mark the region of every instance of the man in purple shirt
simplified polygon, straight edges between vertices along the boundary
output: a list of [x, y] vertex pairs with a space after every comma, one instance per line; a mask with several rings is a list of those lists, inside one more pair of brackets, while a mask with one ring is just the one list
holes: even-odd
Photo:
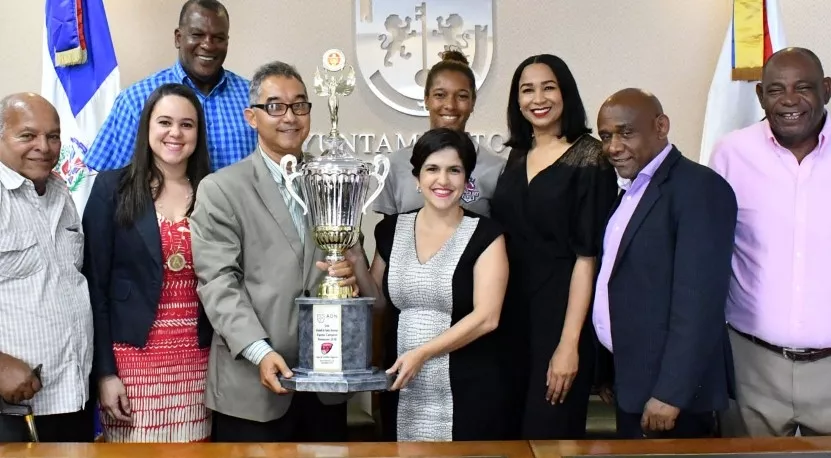
[[[730, 261], [737, 211], [735, 195], [727, 182], [711, 170], [684, 157], [667, 139], [670, 123], [656, 97], [639, 89], [625, 89], [608, 98], [600, 109], [597, 125], [604, 153], [617, 172], [622, 191], [606, 226], [591, 318], [601, 347], [601, 373], [612, 374], [617, 412], [617, 434], [622, 438], [664, 437], [679, 438], [707, 437], [715, 433], [715, 412], [727, 408], [732, 376], [732, 364], [725, 323], [724, 309], [730, 274]], [[611, 375], [598, 381], [611, 383]]]
[[831, 284], [827, 275], [831, 265], [831, 204], [831, 125], [825, 107], [831, 97], [831, 79], [824, 76], [822, 65], [814, 53], [804, 48], [788, 48], [774, 54], [766, 63], [756, 92], [766, 115], [765, 120], [726, 136], [715, 146], [710, 166], [727, 179], [736, 192], [739, 210], [733, 257], [733, 269], [726, 311], [735, 363], [737, 405], [740, 419], [737, 425], [728, 424], [738, 435], [765, 436], [794, 435], [798, 427], [802, 435], [831, 435], [831, 391], [827, 386], [831, 365]]

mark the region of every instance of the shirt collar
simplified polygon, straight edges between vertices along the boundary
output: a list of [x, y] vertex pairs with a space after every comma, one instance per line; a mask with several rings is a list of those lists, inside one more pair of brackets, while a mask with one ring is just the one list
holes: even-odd
[[258, 143], [257, 148], [271, 174], [275, 181], [279, 184], [283, 184], [283, 174], [280, 165], [271, 158], [262, 148]]
[[[28, 183], [34, 190], [34, 183], [28, 179], [16, 172], [1, 162], [0, 163], [0, 185], [9, 190], [15, 190], [22, 187]], [[46, 183], [45, 190], [48, 193], [50, 188], [59, 189], [56, 187], [65, 186], [64, 180], [54, 171], [48, 176]]]
[[[187, 74], [184, 69], [179, 60], [177, 60], [173, 67], [173, 72], [179, 82], [183, 83], [188, 82], [193, 86], [195, 86], [192, 80]], [[223, 69], [221, 69], [222, 74], [218, 83], [211, 92], [220, 88], [226, 83], [227, 79], [227, 72]]]
[[648, 182], [653, 176], [655, 172], [668, 155], [673, 146], [672, 143], [668, 143], [661, 152], [648, 163], [638, 174], [635, 180], [623, 178], [616, 174], [618, 187], [627, 192], [631, 187], [634, 181], [639, 180]]
[[11, 169], [1, 162], [0, 163], [0, 184], [5, 188], [10, 190], [14, 190], [19, 188], [26, 182], [26, 178]]
[[[825, 121], [818, 137], [818, 144], [814, 151], [821, 153], [824, 149], [831, 135], [831, 118], [828, 114], [828, 110], [824, 110]], [[763, 128], [767, 140], [777, 147], [787, 150], [787, 148], [783, 147], [776, 139], [770, 126], [768, 119], [763, 120]]]

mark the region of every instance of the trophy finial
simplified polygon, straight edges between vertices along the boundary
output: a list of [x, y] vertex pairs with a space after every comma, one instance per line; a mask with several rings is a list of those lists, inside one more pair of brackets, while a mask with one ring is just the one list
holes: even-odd
[[[339, 96], [349, 96], [354, 89], [356, 80], [354, 68], [346, 63], [345, 54], [339, 49], [334, 48], [326, 51], [322, 57], [322, 67], [315, 68], [314, 85], [317, 96], [327, 97], [331, 124], [328, 143], [334, 145], [339, 144], [340, 135], [338, 125]], [[343, 148], [333, 148], [338, 150]]]

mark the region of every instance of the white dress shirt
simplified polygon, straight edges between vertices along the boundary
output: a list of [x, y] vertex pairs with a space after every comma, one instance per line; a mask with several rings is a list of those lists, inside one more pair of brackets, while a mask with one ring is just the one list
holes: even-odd
[[55, 175], [49, 177], [44, 195], [38, 195], [32, 182], [0, 163], [0, 351], [22, 360], [33, 368], [42, 363], [41, 376], [43, 387], [30, 402], [36, 415], [62, 414], [80, 411], [88, 399], [93, 343], [92, 315], [87, 282], [82, 272], [84, 238], [81, 228], [81, 221], [65, 183]]

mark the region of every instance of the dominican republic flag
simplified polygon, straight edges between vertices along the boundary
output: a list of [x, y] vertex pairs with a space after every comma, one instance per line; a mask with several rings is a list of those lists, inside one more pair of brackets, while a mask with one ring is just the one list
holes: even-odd
[[116, 97], [120, 90], [120, 77], [105, 10], [102, 0], [46, 0], [45, 9], [43, 61], [41, 94], [55, 106], [60, 116], [62, 144], [60, 159], [55, 169], [67, 183], [78, 211], [82, 215], [91, 190], [95, 173], [83, 164], [84, 155], [110, 111]]
[[772, 53], [785, 47], [785, 35], [778, 0], [734, 0], [732, 18], [723, 45], [708, 95], [700, 153], [699, 163], [708, 165], [714, 145], [727, 133], [746, 127], [763, 119], [764, 114], [755, 92], [756, 83], [761, 79], [761, 67]]

